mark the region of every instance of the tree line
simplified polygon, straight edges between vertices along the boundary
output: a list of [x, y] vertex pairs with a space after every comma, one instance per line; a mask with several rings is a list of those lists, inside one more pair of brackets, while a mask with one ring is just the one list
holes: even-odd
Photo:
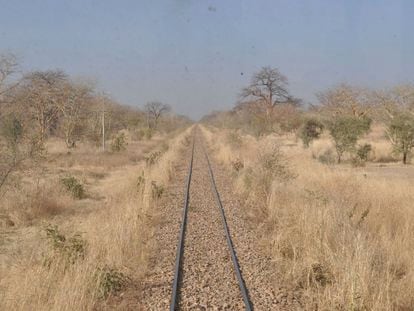
[[398, 85], [391, 88], [380, 90], [356, 87], [346, 84], [341, 84], [316, 94], [318, 102], [312, 105], [304, 105], [302, 101], [291, 94], [288, 88], [288, 79], [276, 68], [264, 67], [252, 76], [250, 84], [241, 90], [238, 101], [230, 111], [213, 112], [202, 120], [218, 126], [243, 130], [251, 134], [258, 136], [274, 133], [295, 133], [302, 139], [306, 148], [314, 140], [320, 137], [323, 131], [328, 131], [334, 144], [337, 155], [337, 161], [341, 162], [344, 152], [360, 157], [361, 162], [370, 150], [369, 145], [357, 146], [357, 140], [370, 131], [372, 122], [385, 124], [385, 135], [393, 146], [394, 152], [402, 155], [402, 162], [406, 164], [414, 146], [414, 85]]
[[149, 102], [141, 109], [125, 106], [97, 91], [93, 84], [78, 79], [74, 79], [61, 70], [47, 70], [21, 73], [16, 57], [10, 54], [0, 54], [0, 190], [10, 174], [26, 159], [33, 159], [45, 153], [45, 143], [48, 138], [53, 137], [64, 141], [68, 149], [75, 148], [80, 141], [99, 146], [103, 144], [102, 136], [104, 132], [107, 139], [117, 139], [117, 134], [123, 130], [127, 130], [132, 139], [150, 138], [156, 131], [168, 132], [186, 125], [190, 122], [187, 118], [173, 114], [167, 104], [156, 102]]
[[169, 106], [159, 102], [151, 102], [146, 104], [143, 110], [121, 105], [110, 98], [97, 92], [92, 84], [73, 79], [64, 72], [60, 70], [35, 71], [21, 74], [18, 69], [18, 65], [13, 55], [0, 55], [0, 119], [3, 125], [19, 123], [26, 133], [30, 133], [32, 140], [42, 145], [47, 137], [54, 136], [63, 138], [68, 148], [74, 148], [79, 140], [88, 140], [99, 144], [102, 128], [102, 114], [105, 113], [105, 130], [109, 137], [121, 129], [134, 129], [143, 128], [151, 131], [163, 130], [161, 123], [166, 127], [171, 127], [173, 122], [179, 123], [187, 122], [184, 117], [179, 117], [172, 114]]

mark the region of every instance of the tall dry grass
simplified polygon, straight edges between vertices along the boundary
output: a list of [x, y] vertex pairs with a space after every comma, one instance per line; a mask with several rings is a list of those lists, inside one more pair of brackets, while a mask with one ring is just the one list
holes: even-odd
[[[305, 150], [293, 141], [275, 137], [269, 137], [258, 140], [243, 135], [240, 146], [228, 142], [229, 134], [218, 132], [204, 127], [203, 132], [214, 149], [217, 159], [233, 173], [235, 189], [246, 201], [246, 212], [257, 225], [263, 237], [262, 241], [280, 273], [279, 284], [287, 284], [301, 291], [304, 310], [412, 310], [414, 303], [414, 269], [411, 262], [414, 257], [414, 185], [410, 179], [400, 178], [373, 177], [369, 174], [361, 174], [360, 169], [345, 169], [321, 164], [311, 156], [312, 151]], [[290, 179], [276, 174], [268, 186], [269, 191], [263, 191], [263, 182], [260, 182], [263, 171], [262, 155], [271, 151], [275, 144], [282, 153], [280, 163], [292, 174]], [[233, 168], [232, 162], [236, 157], [245, 165], [237, 173]]]
[[184, 146], [183, 142], [190, 133], [190, 128], [168, 142], [168, 149], [161, 154], [156, 161], [148, 165], [143, 161], [131, 169], [115, 176], [103, 188], [107, 198], [100, 211], [76, 219], [79, 222], [67, 224], [64, 228], [45, 226], [45, 230], [37, 235], [37, 245], [31, 251], [16, 257], [7, 269], [1, 269], [0, 288], [0, 310], [87, 310], [111, 308], [107, 306], [108, 299], [120, 289], [129, 285], [137, 286], [146, 272], [149, 256], [153, 248], [153, 217], [159, 199], [154, 194], [154, 183], [160, 187], [165, 186], [171, 177], [172, 164], [177, 160], [180, 150]]

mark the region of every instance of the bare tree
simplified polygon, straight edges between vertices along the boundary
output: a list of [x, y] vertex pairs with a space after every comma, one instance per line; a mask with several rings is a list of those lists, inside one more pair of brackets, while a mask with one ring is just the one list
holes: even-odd
[[250, 85], [242, 90], [241, 97], [262, 104], [265, 108], [267, 114], [271, 114], [274, 107], [280, 104], [286, 103], [292, 100], [292, 97], [287, 90], [288, 82], [287, 78], [282, 74], [280, 73], [278, 69], [269, 67], [263, 67], [260, 71], [255, 74], [252, 79]]
[[277, 115], [281, 111], [280, 107], [287, 105], [297, 106], [299, 104], [299, 100], [291, 96], [287, 88], [288, 84], [288, 79], [275, 68], [267, 67], [262, 68], [261, 70], [253, 75], [250, 85], [243, 89], [240, 95], [242, 102], [237, 105], [240, 108], [252, 112], [255, 119], [260, 120], [262, 130], [267, 131], [274, 131], [274, 124], [278, 123]]
[[[0, 54], [0, 107], [3, 107], [8, 101], [8, 97], [10, 96], [10, 92], [19, 84], [17, 79], [15, 83], [10, 81], [13, 75], [17, 72], [18, 66], [17, 61], [15, 56], [11, 54]], [[2, 109], [4, 113], [4, 109]], [[0, 113], [1, 116], [1, 110]]]
[[63, 86], [62, 93], [62, 99], [59, 103], [59, 109], [61, 113], [62, 117], [61, 125], [65, 138], [65, 142], [68, 148], [76, 147], [76, 142], [79, 138], [79, 133], [81, 126], [81, 121], [83, 117], [86, 113], [86, 105], [89, 101], [92, 95], [91, 92], [92, 92], [91, 87], [81, 84], [76, 84], [68, 82]]
[[145, 105], [144, 109], [146, 114], [148, 128], [152, 129], [156, 129], [158, 125], [159, 120], [162, 115], [170, 111], [171, 109], [169, 105], [161, 103], [162, 102], [150, 102]]
[[56, 124], [58, 116], [61, 111], [63, 96], [64, 94], [63, 87], [67, 81], [67, 76], [61, 71], [36, 71], [25, 76], [20, 86], [21, 90], [19, 103], [23, 106], [23, 109], [27, 109], [29, 114], [32, 115], [37, 125], [38, 131], [38, 142], [42, 144], [46, 136], [52, 125]]
[[399, 85], [387, 90], [376, 91], [374, 95], [375, 95], [375, 99], [384, 115], [385, 114], [386, 119], [393, 119], [397, 115], [402, 113], [406, 113], [410, 114], [414, 116], [414, 85], [405, 84], [407, 85]]
[[371, 99], [370, 92], [367, 90], [350, 86], [346, 84], [342, 84], [317, 94], [320, 104], [319, 109], [320, 107], [321, 112], [327, 112], [331, 116], [341, 116], [345, 115], [360, 118], [366, 117], [369, 114], [373, 107], [373, 103]]

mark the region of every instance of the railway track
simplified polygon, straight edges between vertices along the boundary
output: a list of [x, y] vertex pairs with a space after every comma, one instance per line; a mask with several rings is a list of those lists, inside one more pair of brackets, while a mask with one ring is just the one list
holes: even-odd
[[[231, 237], [230, 232], [222, 202], [217, 188], [215, 179], [211, 164], [206, 150], [202, 144], [201, 140], [196, 144], [197, 133], [193, 137], [192, 147], [187, 177], [184, 204], [182, 213], [182, 217], [178, 242], [176, 250], [176, 256], [174, 270], [174, 277], [172, 287], [172, 293], [170, 303], [170, 311], [179, 310], [181, 305], [184, 305], [182, 294], [182, 287], [184, 278], [188, 278], [189, 272], [183, 273], [184, 267], [186, 265], [185, 260], [186, 246], [185, 248], [187, 225], [189, 221], [190, 194], [191, 184], [193, 173], [196, 146], [199, 152], [204, 156], [204, 160], [207, 164], [207, 168], [211, 187], [211, 191], [215, 199], [216, 206], [215, 207], [220, 216], [218, 218], [220, 219], [223, 231], [220, 233], [216, 233], [217, 236], [224, 235], [227, 246], [227, 252], [226, 257], [219, 253], [220, 261], [225, 257], [231, 262], [231, 266], [233, 271], [234, 283], [237, 282], [239, 292], [232, 295], [239, 295], [238, 299], [243, 302], [243, 306], [245, 310], [253, 310], [252, 306], [246, 286], [241, 273], [237, 257]], [[204, 256], [211, 256], [211, 254], [204, 254]], [[226, 282], [225, 277], [221, 282]], [[215, 260], [213, 257], [209, 260]], [[217, 230], [220, 230], [218, 225]]]

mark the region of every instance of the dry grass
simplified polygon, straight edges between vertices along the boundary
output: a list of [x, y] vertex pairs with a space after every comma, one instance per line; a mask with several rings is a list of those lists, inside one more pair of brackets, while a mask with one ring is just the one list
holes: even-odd
[[[257, 141], [244, 135], [240, 147], [231, 147], [226, 138], [227, 134], [214, 132], [214, 140], [210, 128], [203, 131], [215, 150], [215, 154], [224, 165], [231, 169], [233, 160], [238, 157], [245, 167], [236, 173], [233, 169], [235, 188], [246, 201], [246, 212], [258, 225], [266, 251], [272, 257], [284, 283], [301, 290], [304, 308], [310, 310], [411, 310], [414, 303], [414, 270], [411, 263], [414, 253], [414, 211], [411, 206], [414, 201], [413, 166], [401, 167], [403, 171], [411, 171], [411, 177], [395, 174], [392, 179], [377, 166], [372, 174], [372, 167], [354, 169], [347, 165], [326, 166], [311, 157], [318, 145], [327, 148], [323, 141], [313, 145], [312, 150], [305, 150], [291, 138], [267, 137]], [[275, 144], [284, 152], [279, 161], [296, 176], [292, 179], [274, 177], [269, 191], [263, 191], [262, 183], [250, 182], [253, 173], [263, 166], [259, 154], [266, 154], [267, 147]], [[385, 140], [373, 138], [371, 143], [381, 146], [386, 146]]]
[[[112, 298], [127, 290], [130, 285], [136, 290], [147, 269], [148, 259], [153, 247], [153, 218], [158, 199], [152, 195], [154, 182], [160, 186], [168, 183], [173, 162], [176, 161], [182, 142], [189, 133], [188, 130], [167, 141], [168, 149], [164, 146], [162, 154], [156, 162], [149, 166], [143, 160], [136, 164], [127, 161], [125, 155], [120, 155], [121, 159], [116, 160], [117, 168], [108, 172], [108, 166], [102, 167], [100, 163], [93, 162], [92, 156], [85, 152], [78, 157], [72, 153], [76, 168], [71, 171], [85, 184], [88, 192], [94, 195], [80, 201], [66, 196], [66, 204], [52, 202], [59, 197], [59, 183], [50, 183], [51, 187], [46, 193], [57, 193], [50, 196], [42, 196], [41, 203], [34, 204], [45, 209], [48, 216], [34, 215], [46, 220], [38, 221], [29, 230], [25, 227], [18, 228], [9, 236], [10, 240], [0, 244], [0, 248], [9, 255], [0, 257], [0, 310], [86, 310], [116, 308], [116, 303]], [[73, 210], [71, 215], [62, 214], [51, 218], [55, 208], [68, 208], [69, 204]], [[69, 172], [67, 167], [59, 167], [59, 162], [55, 169], [49, 168], [51, 176], [58, 172], [63, 176]], [[90, 160], [82, 167], [80, 163], [84, 162], [86, 157]], [[49, 222], [60, 226], [50, 228]], [[160, 147], [160, 140], [152, 146]], [[55, 155], [60, 153], [54, 150]]]

